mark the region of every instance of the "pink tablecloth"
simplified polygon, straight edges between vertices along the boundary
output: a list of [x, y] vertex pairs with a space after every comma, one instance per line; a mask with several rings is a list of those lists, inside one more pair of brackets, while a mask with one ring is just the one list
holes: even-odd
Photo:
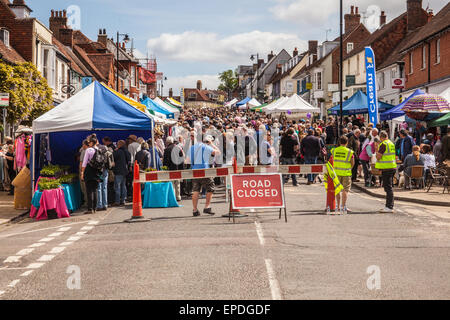
[[55, 209], [59, 218], [71, 217], [70, 215], [65, 202], [64, 194], [63, 189], [59, 188], [58, 189], [46, 190], [43, 191], [42, 196], [40, 202], [40, 207], [38, 211], [33, 205], [30, 211], [30, 217], [33, 218], [36, 216], [36, 220], [43, 220], [48, 219], [47, 212], [49, 210]]

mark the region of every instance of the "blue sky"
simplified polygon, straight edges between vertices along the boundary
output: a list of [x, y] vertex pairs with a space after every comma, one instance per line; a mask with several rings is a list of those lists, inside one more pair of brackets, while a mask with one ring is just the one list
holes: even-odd
[[[255, 52], [266, 58], [272, 49], [275, 53], [284, 48], [291, 54], [295, 46], [301, 50], [305, 49], [308, 40], [325, 41], [326, 29], [331, 29], [328, 39], [337, 38], [339, 31], [338, 4], [337, 0], [209, 0], [57, 0], [25, 0], [29, 7], [33, 10], [32, 14], [47, 25], [51, 10], [62, 10], [74, 5], [80, 7], [81, 31], [93, 40], [97, 39], [98, 28], [106, 29], [109, 37], [115, 37], [116, 32], [127, 33], [134, 39], [134, 45], [141, 54], [155, 54], [158, 61], [158, 69], [164, 73], [168, 80], [164, 87], [166, 95], [169, 87], [173, 87], [176, 94], [181, 86], [190, 87], [195, 85], [196, 80], [202, 80], [205, 86], [212, 88], [218, 84], [217, 73], [227, 69], [233, 69], [240, 64], [250, 64], [249, 56]], [[386, 11], [389, 20], [406, 11], [406, 0], [356, 0], [352, 1], [344, 0], [345, 14], [349, 11], [350, 5], [360, 6], [360, 12], [373, 12], [366, 15], [377, 15], [369, 6], [375, 4], [382, 10]], [[436, 14], [448, 1], [444, 0], [424, 0], [424, 7], [431, 6]]]

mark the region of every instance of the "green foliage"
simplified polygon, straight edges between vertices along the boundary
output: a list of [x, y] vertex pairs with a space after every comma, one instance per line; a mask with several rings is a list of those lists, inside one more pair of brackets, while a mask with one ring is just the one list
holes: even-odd
[[47, 165], [49, 166], [44, 166], [41, 170], [40, 175], [46, 177], [59, 177], [66, 171], [64, 167], [57, 165]]
[[163, 171], [167, 171], [170, 169], [166, 166], [162, 166], [161, 169]]
[[76, 174], [65, 174], [67, 175], [63, 175], [59, 180], [61, 184], [70, 184], [77, 180], [78, 179], [78, 175]]
[[157, 171], [157, 169], [153, 168], [148, 168], [144, 170], [146, 171], [144, 172], [150, 172]]
[[234, 90], [238, 85], [238, 79], [234, 72], [232, 70], [228, 70], [219, 74], [219, 78], [221, 82], [221, 83], [217, 89], [222, 90], [229, 93], [230, 92]]
[[57, 189], [61, 187], [61, 184], [59, 180], [57, 179], [55, 179], [41, 178], [38, 184], [40, 192], [41, 191], [55, 189]]
[[32, 63], [27, 62], [12, 66], [5, 63], [0, 60], [0, 92], [5, 92], [10, 94], [10, 104], [8, 111], [7, 121], [12, 124], [20, 125], [21, 124], [29, 124], [35, 119], [52, 108], [53, 104], [52, 95], [52, 90], [48, 85], [46, 80]]

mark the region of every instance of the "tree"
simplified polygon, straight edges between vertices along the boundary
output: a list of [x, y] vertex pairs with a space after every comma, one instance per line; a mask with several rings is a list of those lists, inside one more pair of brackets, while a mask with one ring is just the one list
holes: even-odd
[[28, 62], [18, 64], [13, 66], [5, 63], [0, 60], [0, 92], [9, 93], [10, 97], [10, 105], [8, 109], [7, 122], [13, 125], [27, 124], [30, 125], [33, 120], [51, 109], [53, 105], [52, 90], [48, 85], [47, 81], [32, 63]]
[[221, 83], [217, 89], [222, 90], [228, 93], [228, 99], [230, 99], [231, 92], [235, 90], [237, 88], [238, 84], [238, 79], [235, 73], [231, 70], [227, 70], [219, 74], [219, 78], [221, 82]]

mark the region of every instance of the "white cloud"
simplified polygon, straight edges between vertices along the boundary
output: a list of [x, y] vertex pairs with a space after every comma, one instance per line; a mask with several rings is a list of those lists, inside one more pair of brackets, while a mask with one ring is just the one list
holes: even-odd
[[173, 89], [173, 96], [180, 96], [180, 88], [196, 88], [197, 81], [200, 80], [202, 81], [202, 88], [204, 89], [206, 88], [214, 90], [219, 86], [220, 82], [218, 75], [187, 75], [189, 76], [177, 77], [169, 77], [168, 75], [168, 80], [164, 82], [164, 95], [168, 95], [169, 88]]
[[[278, 3], [269, 9], [276, 19], [284, 21], [307, 25], [310, 27], [317, 27], [329, 22], [330, 18], [339, 19], [339, 1], [335, 0], [276, 0]], [[356, 1], [344, 1], [344, 15], [350, 12], [350, 6], [353, 5], [359, 7], [359, 12], [363, 17], [370, 5], [375, 5], [379, 7], [380, 11], [385, 11], [388, 22], [396, 17], [406, 11], [406, 0], [379, 0], [375, 1], [371, 0], [360, 0]], [[435, 15], [445, 4], [443, 0], [438, 0], [423, 1], [424, 10], [429, 3], [430, 8], [434, 9]], [[373, 12], [367, 12], [368, 19]]]
[[158, 60], [173, 61], [198, 62], [220, 63], [225, 64], [234, 65], [245, 63], [249, 64], [249, 58], [251, 54], [258, 53], [266, 58], [266, 55], [272, 50], [276, 53], [282, 49], [286, 49], [290, 52], [296, 47], [301, 51], [307, 48], [306, 42], [302, 40], [295, 34], [254, 31], [221, 37], [215, 33], [207, 33], [191, 31], [187, 31], [179, 34], [173, 34], [165, 33], [156, 38], [149, 39], [147, 43], [148, 49], [157, 56]]

